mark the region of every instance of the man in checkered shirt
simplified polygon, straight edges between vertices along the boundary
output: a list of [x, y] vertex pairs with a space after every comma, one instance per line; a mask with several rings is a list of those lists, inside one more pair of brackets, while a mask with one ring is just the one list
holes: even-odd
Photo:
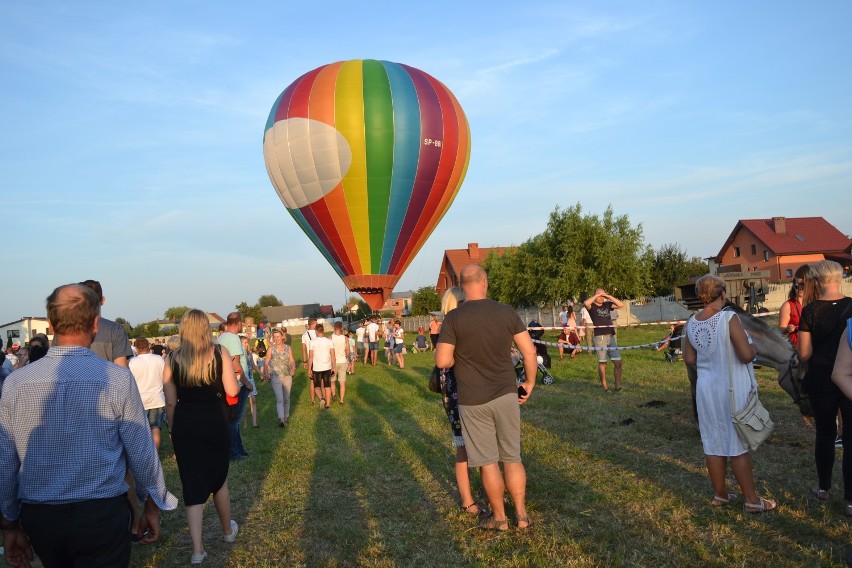
[[129, 528], [132, 514], [127, 504], [125, 474], [128, 464], [136, 483], [137, 497], [145, 503], [140, 529], [147, 532], [143, 542], [154, 542], [159, 536], [159, 509], [174, 510], [178, 500], [168, 492], [136, 383], [129, 370], [99, 358], [89, 347], [98, 331], [99, 299], [93, 290], [73, 283], [56, 289], [47, 300], [48, 319], [57, 339], [45, 357], [13, 373], [7, 378], [0, 402], [0, 528], [3, 532], [7, 563], [16, 566], [28, 566], [32, 555], [30, 543], [46, 568], [57, 566], [128, 566], [130, 557]]

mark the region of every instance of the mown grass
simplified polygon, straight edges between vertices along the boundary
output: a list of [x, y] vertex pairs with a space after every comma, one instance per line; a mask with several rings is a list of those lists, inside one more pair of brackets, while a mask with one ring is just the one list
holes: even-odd
[[[458, 511], [453, 470], [453, 450], [439, 397], [426, 389], [432, 354], [408, 354], [406, 369], [359, 366], [348, 382], [347, 404], [324, 412], [311, 405], [304, 370], [296, 375], [290, 427], [277, 429], [273, 394], [268, 384], [259, 386], [260, 429], [245, 429], [243, 436], [251, 458], [231, 466], [229, 481], [235, 518], [242, 527], [235, 545], [218, 542], [221, 533], [212, 505], [205, 512], [204, 540], [210, 556], [205, 566], [271, 567], [276, 566], [745, 566], [840, 566], [849, 536], [843, 505], [838, 461], [831, 501], [823, 503], [807, 497], [815, 479], [812, 455], [812, 431], [803, 426], [794, 406], [776, 385], [773, 371], [758, 370], [762, 398], [777, 424], [773, 437], [752, 456], [759, 493], [779, 500], [779, 510], [766, 515], [744, 515], [739, 507], [709, 508], [710, 490], [683, 365], [666, 363], [659, 352], [637, 350], [624, 352], [624, 391], [605, 395], [597, 382], [595, 357], [588, 354], [560, 363], [553, 349], [555, 384], [539, 386], [523, 410], [523, 454], [528, 476], [528, 506], [535, 526], [532, 531], [497, 534], [476, 530], [474, 520]], [[183, 510], [163, 514], [163, 533], [157, 545], [134, 547], [132, 567], [166, 567], [187, 565], [191, 551]], [[666, 332], [662, 327], [621, 330], [618, 342], [628, 346], [656, 340]], [[180, 496], [180, 484], [168, 441], [161, 450], [170, 489]], [[484, 498], [477, 475], [473, 476], [475, 491]]]

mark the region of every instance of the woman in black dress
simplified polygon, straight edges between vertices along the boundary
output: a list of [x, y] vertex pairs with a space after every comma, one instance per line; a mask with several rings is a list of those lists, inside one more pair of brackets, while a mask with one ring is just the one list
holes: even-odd
[[231, 519], [231, 509], [227, 481], [231, 440], [225, 396], [237, 396], [239, 388], [232, 365], [222, 363], [231, 361], [231, 354], [223, 347], [213, 344], [207, 317], [201, 310], [191, 309], [182, 317], [180, 325], [180, 347], [169, 354], [163, 377], [167, 417], [178, 468], [182, 483], [184, 503], [193, 549], [191, 564], [201, 564], [207, 555], [202, 542], [203, 505], [212, 493], [226, 542], [233, 542], [238, 532], [238, 524]]

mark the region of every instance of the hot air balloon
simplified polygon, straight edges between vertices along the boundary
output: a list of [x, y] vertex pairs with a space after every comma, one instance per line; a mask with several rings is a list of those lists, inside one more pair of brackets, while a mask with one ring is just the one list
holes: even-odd
[[359, 293], [372, 308], [378, 311], [412, 260], [448, 209], [464, 180], [470, 156], [470, 134], [466, 116], [452, 92], [429, 74], [404, 64], [374, 60], [351, 60], [324, 65], [305, 74], [288, 86], [273, 104], [266, 125], [263, 144], [264, 158], [270, 180], [288, 211], [342, 279], [349, 290]]

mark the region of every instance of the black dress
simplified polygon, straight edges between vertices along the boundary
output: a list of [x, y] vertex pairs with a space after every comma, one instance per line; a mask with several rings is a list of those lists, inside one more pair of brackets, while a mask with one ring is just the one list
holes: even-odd
[[200, 386], [186, 386], [183, 372], [178, 364], [172, 360], [171, 368], [178, 399], [174, 415], [174, 423], [171, 428], [172, 440], [183, 490], [184, 506], [204, 504], [212, 493], [218, 492], [227, 479], [231, 441], [231, 436], [222, 381], [222, 358], [219, 346], [214, 347], [214, 380], [212, 384]]

